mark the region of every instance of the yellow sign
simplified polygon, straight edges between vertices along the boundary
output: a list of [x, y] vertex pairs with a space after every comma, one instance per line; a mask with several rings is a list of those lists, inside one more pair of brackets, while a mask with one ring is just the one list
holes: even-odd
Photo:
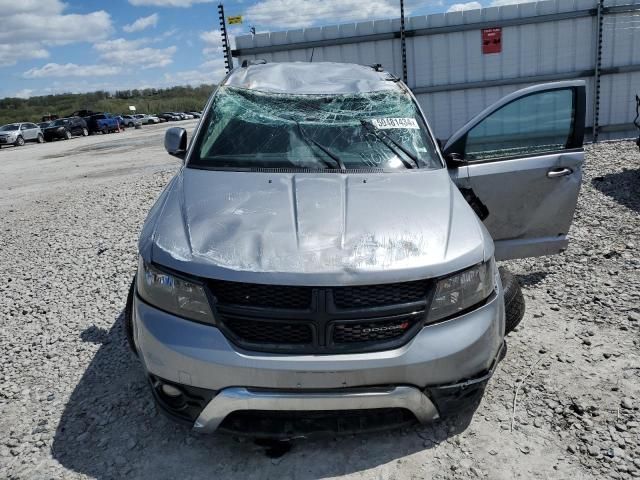
[[228, 24], [231, 25], [238, 24], [242, 24], [242, 16], [229, 16], [228, 19]]

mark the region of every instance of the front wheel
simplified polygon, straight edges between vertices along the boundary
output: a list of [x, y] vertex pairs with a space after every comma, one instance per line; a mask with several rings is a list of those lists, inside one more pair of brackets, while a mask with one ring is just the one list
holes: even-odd
[[132, 352], [137, 356], [137, 349], [136, 349], [133, 331], [133, 321], [132, 316], [133, 304], [133, 300], [135, 293], [135, 285], [136, 277], [134, 277], [129, 290], [125, 306], [123, 313], [123, 317], [125, 333], [128, 345]]
[[68, 130], [66, 130], [64, 136], [65, 140], [70, 140], [72, 137], [72, 135], [70, 131]]
[[25, 142], [22, 136], [18, 136], [14, 144], [16, 146], [24, 146]]
[[499, 271], [503, 287], [505, 308], [505, 335], [513, 331], [520, 323], [524, 317], [525, 309], [525, 300], [520, 286], [516, 278], [504, 267], [500, 267]]
[[44, 138], [42, 134], [38, 134], [37, 141], [39, 143], [44, 143]]
[[87, 129], [88, 128], [83, 128], [82, 131], [82, 136], [86, 137], [87, 135], [88, 137], [89, 133]]

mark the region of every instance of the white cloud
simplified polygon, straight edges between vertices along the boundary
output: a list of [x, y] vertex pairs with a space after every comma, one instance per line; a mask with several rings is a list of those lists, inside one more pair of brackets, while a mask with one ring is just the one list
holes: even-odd
[[202, 52], [205, 56], [216, 55], [221, 55], [223, 50], [222, 47], [221, 33], [220, 30], [209, 31], [201, 32], [199, 36], [205, 45]]
[[493, 0], [490, 5], [491, 6], [502, 6], [516, 4], [525, 3], [529, 3], [537, 0]]
[[139, 18], [132, 23], [127, 25], [123, 26], [123, 30], [129, 33], [141, 31], [146, 29], [150, 27], [156, 27], [159, 17], [158, 13], [154, 13], [154, 14], [144, 17]]
[[246, 9], [246, 23], [264, 27], [291, 28], [306, 27], [321, 23], [341, 23], [374, 19], [399, 17], [399, 4], [397, 0], [334, 0], [262, 0]]
[[172, 63], [174, 54], [177, 50], [177, 46], [172, 46], [165, 48], [158, 48], [144, 47], [144, 45], [149, 43], [150, 39], [128, 40], [121, 38], [95, 44], [94, 47], [100, 54], [100, 59], [109, 64], [133, 66], [139, 68], [146, 69], [151, 68], [164, 67]]
[[97, 11], [86, 14], [64, 14], [67, 5], [59, 0], [0, 0], [0, 13], [2, 17], [2, 27], [0, 31], [0, 66], [12, 65], [22, 59], [44, 58], [48, 56], [47, 48], [52, 45], [56, 46], [79, 42], [100, 40], [107, 37], [112, 30], [111, 16], [105, 11]]
[[26, 88], [21, 90], [14, 93], [11, 97], [16, 98], [27, 99], [31, 97], [34, 91], [33, 89], [28, 89]]
[[43, 48], [41, 48], [39, 42], [28, 42], [24, 43], [13, 43], [15, 44], [4, 43], [0, 44], [0, 67], [14, 65], [18, 60], [33, 59], [39, 59], [48, 58], [49, 54], [47, 50]]
[[218, 83], [225, 75], [225, 70], [224, 66], [220, 64], [216, 65], [212, 65], [208, 62], [204, 62], [199, 69], [195, 70], [183, 71], [172, 73], [166, 73], [164, 76], [165, 82], [167, 86], [184, 85], [198, 86], [204, 84], [211, 84]]
[[472, 2], [462, 3], [458, 3], [451, 5], [447, 11], [448, 12], [457, 12], [461, 11], [478, 9], [482, 8], [482, 6], [479, 2], [475, 1], [470, 1]]
[[23, 77], [29, 79], [51, 77], [89, 77], [113, 75], [119, 74], [121, 71], [120, 67], [104, 65], [79, 65], [71, 63], [63, 64], [53, 63], [49, 63], [39, 68], [33, 68], [23, 73]]
[[190, 7], [194, 4], [201, 3], [210, 3], [215, 0], [129, 0], [129, 4], [136, 6], [148, 6], [171, 7], [181, 7], [186, 8]]

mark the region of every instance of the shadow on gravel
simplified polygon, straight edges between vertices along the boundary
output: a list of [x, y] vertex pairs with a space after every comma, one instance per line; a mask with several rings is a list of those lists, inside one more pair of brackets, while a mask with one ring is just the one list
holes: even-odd
[[592, 185], [601, 192], [611, 197], [622, 205], [636, 212], [640, 212], [640, 169], [626, 170], [621, 172], [592, 178]]
[[526, 274], [516, 274], [515, 276], [520, 286], [525, 288], [534, 286], [538, 284], [548, 276], [548, 272], [544, 271], [537, 272], [533, 272]]
[[141, 365], [127, 347], [121, 314], [109, 332], [92, 325], [80, 335], [83, 341], [102, 344], [68, 400], [56, 431], [52, 447], [52, 456], [68, 470], [99, 479], [124, 478], [184, 479], [209, 478], [275, 478], [312, 479], [337, 476], [366, 470], [432, 447], [465, 430], [471, 421], [472, 414], [466, 414], [454, 420], [375, 434], [293, 441], [274, 456], [274, 444], [255, 443], [250, 440], [221, 435], [198, 435], [157, 413]]

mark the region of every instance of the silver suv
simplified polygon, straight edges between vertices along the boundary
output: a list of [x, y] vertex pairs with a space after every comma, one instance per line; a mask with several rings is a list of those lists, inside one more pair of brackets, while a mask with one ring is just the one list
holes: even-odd
[[169, 153], [184, 159], [184, 164], [151, 209], [140, 236], [138, 269], [124, 315], [129, 342], [141, 360], [160, 410], [202, 432], [218, 431], [284, 437], [328, 430], [354, 431], [419, 421], [424, 422], [474, 408], [504, 351], [504, 335], [522, 319], [524, 302], [513, 277], [499, 274], [495, 260], [561, 253], [565, 248], [581, 182], [585, 104], [585, 82], [573, 81], [535, 86], [510, 94], [475, 117], [440, 148], [416, 99], [402, 82], [379, 68], [329, 63], [254, 64], [232, 71], [214, 92], [189, 145], [184, 128], [170, 128], [164, 142]]
[[44, 143], [44, 137], [41, 129], [37, 124], [25, 122], [26, 123], [17, 123], [5, 125], [0, 128], [0, 146], [11, 144], [17, 146], [23, 146], [28, 141], [34, 141], [38, 143]]

